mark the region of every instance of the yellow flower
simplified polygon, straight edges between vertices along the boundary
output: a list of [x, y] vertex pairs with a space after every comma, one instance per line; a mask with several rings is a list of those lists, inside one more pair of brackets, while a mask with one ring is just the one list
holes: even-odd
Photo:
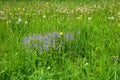
[[79, 20], [83, 19], [82, 18], [82, 15], [81, 15], [76, 18]]
[[5, 23], [8, 24], [8, 21]]
[[20, 9], [22, 8], [18, 7], [18, 11], [22, 10]]
[[63, 35], [63, 32], [60, 32], [60, 35]]

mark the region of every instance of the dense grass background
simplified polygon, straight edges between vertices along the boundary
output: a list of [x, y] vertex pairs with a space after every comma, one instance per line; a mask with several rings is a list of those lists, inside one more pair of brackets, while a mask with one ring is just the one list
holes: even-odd
[[[119, 60], [120, 52], [120, 2], [115, 0], [107, 1], [108, 0], [103, 1], [91, 0], [93, 1], [87, 0], [78, 0], [74, 1], [70, 0], [50, 0], [52, 1], [47, 0], [35, 1], [30, 0], [22, 1], [14, 0], [12, 1], [4, 0], [0, 2], [0, 6], [1, 4], [0, 11], [0, 80], [119, 80], [120, 76], [120, 58]], [[22, 45], [22, 40], [23, 38], [32, 34], [46, 34], [52, 32], [57, 32], [55, 31], [65, 33], [70, 32], [74, 35], [74, 39], [71, 44], [65, 43], [67, 47], [63, 50], [55, 51], [47, 51], [39, 52], [35, 50], [31, 50], [28, 54]]]

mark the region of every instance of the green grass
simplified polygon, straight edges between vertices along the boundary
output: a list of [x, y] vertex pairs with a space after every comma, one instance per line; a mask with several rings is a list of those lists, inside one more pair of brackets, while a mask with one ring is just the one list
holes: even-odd
[[[107, 0], [103, 1], [99, 1], [93, 0], [92, 2], [89, 0], [78, 0], [74, 1], [70, 0], [64, 0], [60, 1], [54, 0], [49, 1], [45, 0], [37, 1], [29, 1], [0, 1], [0, 6], [1, 4], [0, 11], [0, 80], [119, 80], [120, 76], [120, 58], [119, 60], [120, 54], [120, 2], [116, 0], [107, 1]], [[64, 33], [71, 32], [74, 36], [74, 40], [69, 44], [65, 43], [67, 47], [67, 49], [56, 51], [48, 51], [39, 52], [35, 50], [30, 50], [28, 54], [22, 45], [22, 39], [27, 36], [31, 34], [41, 34], [53, 32], [57, 32], [55, 31]], [[20, 17], [21, 21], [19, 23], [18, 20]]]

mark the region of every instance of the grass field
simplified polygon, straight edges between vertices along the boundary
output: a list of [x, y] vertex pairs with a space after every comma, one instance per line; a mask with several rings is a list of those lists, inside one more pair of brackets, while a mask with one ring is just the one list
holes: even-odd
[[[120, 18], [120, 1], [118, 0], [78, 0], [39, 0], [33, 1], [35, 0], [20, 0], [22, 1], [12, 0], [14, 1], [1, 0], [0, 3], [0, 80], [119, 80], [120, 76]], [[53, 45], [50, 40], [54, 41]], [[55, 34], [58, 37], [54, 37]]]

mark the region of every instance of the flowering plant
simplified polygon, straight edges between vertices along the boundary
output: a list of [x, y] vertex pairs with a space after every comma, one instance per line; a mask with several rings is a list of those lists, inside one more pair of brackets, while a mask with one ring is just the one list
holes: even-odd
[[72, 33], [67, 33], [63, 34], [63, 32], [55, 32], [47, 34], [40, 35], [42, 34], [36, 35], [38, 34], [33, 34], [29, 36], [23, 38], [22, 42], [23, 46], [27, 49], [29, 48], [31, 50], [32, 49], [36, 50], [40, 52], [54, 50], [59, 50], [64, 47], [66, 47], [63, 45], [68, 43], [67, 42], [74, 40], [74, 37]]

